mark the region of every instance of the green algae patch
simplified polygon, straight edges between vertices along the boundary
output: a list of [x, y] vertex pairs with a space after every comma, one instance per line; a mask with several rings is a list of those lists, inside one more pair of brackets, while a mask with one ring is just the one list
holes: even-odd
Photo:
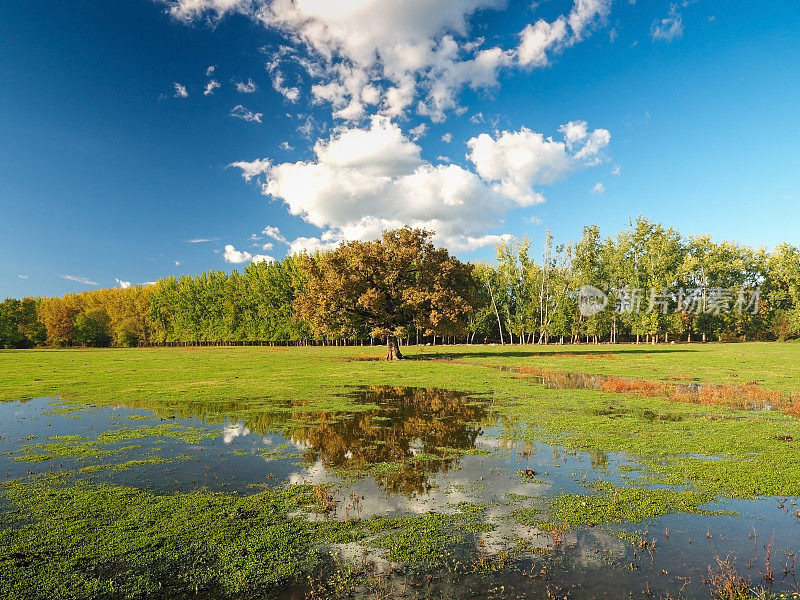
[[[549, 530], [562, 525], [573, 526], [644, 522], [671, 513], [681, 513], [710, 515], [727, 514], [722, 512], [703, 510], [702, 506], [714, 500], [715, 496], [709, 493], [690, 490], [654, 489], [639, 487], [618, 487], [606, 482], [599, 482], [592, 485], [594, 493], [590, 495], [561, 493], [550, 501], [547, 520], [535, 523]], [[535, 514], [520, 511], [516, 514], [521, 522]]]
[[135, 428], [123, 428], [106, 431], [98, 435], [97, 441], [106, 445], [128, 440], [153, 437], [157, 438], [178, 440], [190, 444], [199, 444], [208, 439], [212, 439], [218, 436], [218, 432], [209, 429], [182, 425], [178, 423], [165, 423], [157, 425]]
[[95, 465], [91, 465], [80, 468], [78, 472], [82, 474], [86, 474], [93, 473], [105, 470], [118, 471], [123, 471], [134, 467], [152, 465], [163, 464], [171, 462], [170, 460], [162, 457], [154, 456], [143, 459], [136, 459], [127, 461], [120, 463], [107, 463]]
[[[23, 444], [12, 459], [19, 462], [39, 463], [52, 460], [69, 459], [84, 461], [89, 459], [102, 460], [141, 447], [141, 444], [117, 445], [123, 442], [148, 438], [159, 440], [169, 439], [191, 444], [198, 444], [208, 439], [216, 437], [217, 433], [211, 430], [195, 427], [188, 427], [175, 423], [167, 423], [147, 427], [124, 429], [114, 429], [103, 432], [93, 439], [78, 435], [58, 435], [49, 437], [45, 442]], [[99, 470], [102, 466], [93, 469]]]
[[470, 544], [474, 545], [474, 538], [476, 534], [493, 530], [495, 526], [482, 520], [481, 516], [486, 507], [459, 505], [459, 511], [453, 514], [432, 513], [411, 517], [402, 517], [394, 520], [392, 531], [376, 538], [370, 545], [385, 550], [385, 558], [395, 562], [428, 568], [442, 567], [452, 563], [456, 560], [458, 549]]
[[4, 486], [4, 497], [15, 508], [4, 515], [4, 529], [0, 531], [0, 597], [15, 598], [181, 597], [191, 594], [232, 594], [268, 590], [297, 577], [317, 560], [312, 541], [326, 527], [292, 514], [318, 502], [310, 486], [299, 486], [242, 497], [201, 491], [161, 496], [128, 487], [82, 484], [61, 488], [39, 483], [12, 483]]

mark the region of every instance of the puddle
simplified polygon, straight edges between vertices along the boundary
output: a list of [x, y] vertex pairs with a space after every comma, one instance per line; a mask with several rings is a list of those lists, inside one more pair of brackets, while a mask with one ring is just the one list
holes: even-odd
[[[52, 397], [0, 404], [0, 477], [6, 480], [46, 473], [70, 472], [70, 478], [135, 486], [160, 493], [206, 489], [243, 495], [294, 483], [330, 484], [334, 500], [327, 518], [343, 519], [459, 512], [466, 507], [479, 513], [486, 530], [460, 537], [454, 556], [491, 565], [514, 551], [514, 567], [496, 572], [441, 574], [413, 594], [487, 598], [500, 588], [541, 598], [550, 590], [569, 598], [639, 596], [644, 592], [708, 596], [704, 580], [715, 557], [737, 556], [739, 571], [755, 583], [761, 582], [767, 543], [776, 573], [773, 590], [795, 590], [793, 554], [800, 548], [800, 519], [792, 499], [718, 500], [701, 508], [735, 514], [668, 514], [639, 523], [599, 527], [579, 527], [557, 534], [541, 529], [536, 516], [546, 519], [548, 502], [560, 494], [589, 494], [593, 483], [604, 482], [619, 486], [637, 483], [641, 465], [625, 454], [579, 452], [548, 444], [518, 442], [520, 425], [498, 419], [488, 398], [434, 389], [373, 387], [354, 391], [351, 398], [366, 411], [324, 412], [285, 403], [269, 411], [252, 409], [245, 404], [193, 410], [184, 405], [175, 416], [134, 408], [63, 404]], [[360, 556], [361, 548], [345, 543], [338, 549], [343, 556]], [[281, 597], [303, 597], [308, 591], [304, 583]], [[378, 553], [372, 553], [376, 570], [391, 569]], [[535, 518], [518, 519], [521, 510]]]
[[576, 389], [600, 391], [611, 393], [628, 393], [648, 397], [658, 396], [674, 401], [713, 406], [725, 406], [746, 410], [778, 410], [794, 416], [800, 416], [800, 408], [791, 396], [761, 387], [754, 381], [739, 385], [726, 384], [722, 385], [707, 384], [702, 385], [692, 381], [653, 381], [608, 375], [566, 371], [555, 371], [534, 367], [486, 364], [482, 366], [516, 374], [551, 389]]

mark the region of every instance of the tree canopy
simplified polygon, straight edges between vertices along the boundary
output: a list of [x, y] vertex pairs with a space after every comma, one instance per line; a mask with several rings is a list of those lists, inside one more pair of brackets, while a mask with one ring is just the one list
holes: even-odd
[[417, 229], [404, 228], [385, 232], [380, 240], [364, 242], [355, 241], [340, 245], [335, 251], [308, 258], [306, 268], [308, 278], [304, 292], [295, 301], [298, 317], [308, 322], [316, 334], [344, 337], [352, 337], [366, 334], [387, 339], [387, 360], [402, 359], [398, 341], [413, 326], [427, 334], [463, 334], [466, 329], [467, 318], [474, 309], [476, 283], [472, 275], [472, 267], [451, 256], [446, 249], [435, 247], [430, 240], [433, 233]]

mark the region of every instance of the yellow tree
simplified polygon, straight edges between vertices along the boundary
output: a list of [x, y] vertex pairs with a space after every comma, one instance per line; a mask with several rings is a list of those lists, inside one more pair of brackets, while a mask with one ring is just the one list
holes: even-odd
[[472, 266], [451, 257], [447, 250], [435, 247], [430, 240], [433, 233], [417, 229], [403, 228], [384, 232], [380, 240], [365, 242], [355, 241], [341, 244], [335, 251], [307, 258], [305, 267], [308, 273], [308, 281], [304, 293], [294, 301], [298, 317], [310, 323], [314, 332], [319, 335], [350, 337], [367, 334], [387, 339], [387, 360], [402, 359], [398, 338], [403, 337], [412, 324], [425, 334], [462, 334], [467, 316], [473, 311], [475, 285], [472, 276]]

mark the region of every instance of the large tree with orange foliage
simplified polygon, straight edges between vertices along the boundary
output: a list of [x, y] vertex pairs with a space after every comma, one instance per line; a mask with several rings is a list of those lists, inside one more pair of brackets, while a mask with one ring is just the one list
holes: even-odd
[[462, 334], [467, 316], [473, 311], [475, 285], [472, 275], [472, 267], [451, 256], [446, 249], [436, 247], [431, 243], [432, 232], [417, 229], [404, 228], [385, 232], [380, 240], [364, 242], [356, 241], [344, 243], [331, 252], [309, 257], [306, 265], [308, 280], [304, 293], [295, 300], [297, 315], [310, 323], [315, 334], [341, 337], [365, 335], [387, 338], [387, 360], [402, 359], [398, 339], [404, 336], [412, 324], [426, 334]]

